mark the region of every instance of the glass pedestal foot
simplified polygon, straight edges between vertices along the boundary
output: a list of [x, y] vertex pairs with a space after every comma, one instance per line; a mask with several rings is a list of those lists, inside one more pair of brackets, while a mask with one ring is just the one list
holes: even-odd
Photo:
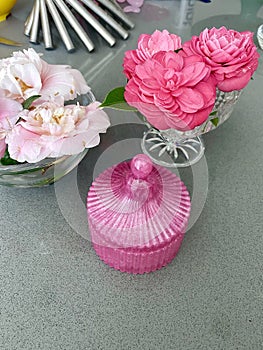
[[171, 129], [163, 131], [160, 131], [152, 128], [147, 131], [144, 135], [141, 143], [142, 151], [152, 159], [152, 161], [159, 165], [167, 167], [173, 167], [175, 168], [191, 166], [200, 160], [204, 153], [205, 148], [201, 138], [196, 136], [184, 138], [179, 138], [179, 133], [175, 130]]

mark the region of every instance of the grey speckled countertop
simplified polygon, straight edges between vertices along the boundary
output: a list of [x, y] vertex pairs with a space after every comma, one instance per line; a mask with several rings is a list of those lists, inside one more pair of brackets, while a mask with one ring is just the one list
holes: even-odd
[[[135, 349], [156, 350], [263, 350], [263, 253], [262, 212], [263, 202], [262, 103], [263, 65], [260, 57], [260, 65], [254, 77], [242, 95], [230, 119], [216, 130], [204, 136], [206, 148], [205, 159], [208, 169], [208, 192], [201, 214], [186, 235], [179, 253], [173, 262], [159, 271], [145, 275], [129, 275], [113, 270], [100, 261], [89, 242], [85, 211], [85, 200], [92, 177], [110, 165], [140, 151], [140, 140], [143, 130], [135, 115], [109, 112], [113, 126], [102, 139], [100, 146], [90, 151], [77, 169], [53, 186], [36, 189], [21, 189], [0, 187], [0, 206], [1, 218], [0, 241], [0, 350], [131, 350]], [[100, 101], [109, 89], [125, 83], [121, 65], [124, 51], [134, 48], [139, 33], [152, 32], [155, 28], [179, 31], [185, 40], [207, 26], [226, 25], [239, 30], [255, 30], [262, 21], [263, 12], [260, 1], [213, 0], [209, 5], [196, 1], [191, 25], [178, 28], [180, 1], [146, 1], [141, 13], [131, 15], [137, 26], [127, 41], [118, 40], [117, 45], [111, 49], [96, 36], [97, 51], [90, 55], [80, 43], [76, 54], [67, 54], [61, 42], [55, 51], [45, 51], [42, 45], [35, 46], [36, 51], [43, 52], [46, 60], [52, 63], [67, 63], [81, 70]], [[8, 36], [24, 42], [24, 48], [29, 46], [27, 38], [23, 36], [23, 22], [34, 1], [19, 1], [8, 21], [0, 23], [0, 36]], [[203, 191], [193, 182], [192, 169], [185, 169], [179, 173], [191, 191]], [[14, 49], [0, 46], [0, 57], [8, 56]], [[201, 203], [194, 203], [197, 212]]]

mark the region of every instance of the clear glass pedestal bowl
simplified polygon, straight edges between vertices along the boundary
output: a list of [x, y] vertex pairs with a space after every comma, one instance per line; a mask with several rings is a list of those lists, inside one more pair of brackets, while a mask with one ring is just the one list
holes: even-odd
[[239, 97], [240, 97], [241, 91], [223, 92], [217, 89], [217, 96], [214, 108], [208, 120], [207, 120], [201, 125], [192, 130], [186, 131], [180, 131], [175, 129], [159, 130], [154, 128], [143, 118], [145, 123], [149, 129], [145, 132], [141, 143], [142, 151], [152, 159], [156, 164], [168, 167], [175, 167], [177, 168], [191, 166], [200, 160], [204, 154], [205, 148], [202, 140], [201, 135], [217, 128], [229, 118]]
[[[0, 185], [12, 187], [40, 187], [52, 184], [60, 179], [67, 174], [77, 166], [87, 153], [89, 149], [85, 149], [80, 153], [78, 154], [62, 156], [57, 158], [48, 158], [36, 163], [21, 163], [13, 165], [0, 165]], [[95, 97], [91, 91], [86, 94], [79, 96], [75, 101], [68, 101], [64, 104], [72, 104], [78, 101], [83, 105], [87, 105], [95, 101]]]

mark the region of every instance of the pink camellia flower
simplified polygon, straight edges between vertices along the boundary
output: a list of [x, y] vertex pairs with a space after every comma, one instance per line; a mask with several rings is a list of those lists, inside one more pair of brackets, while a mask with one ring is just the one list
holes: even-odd
[[171, 34], [166, 30], [161, 31], [157, 30], [152, 34], [141, 34], [138, 39], [138, 48], [135, 50], [129, 50], [125, 52], [124, 60], [123, 63], [124, 73], [129, 80], [133, 76], [135, 68], [138, 64], [142, 63], [148, 58], [152, 57], [156, 53], [160, 51], [174, 51], [180, 49], [182, 46], [180, 37], [174, 34]]
[[199, 36], [193, 36], [192, 39], [184, 44], [183, 48], [185, 55], [193, 54], [202, 56], [204, 60], [211, 68], [212, 72], [217, 82], [217, 87], [221, 90], [226, 92], [243, 89], [247, 85], [258, 65], [259, 54], [257, 53], [257, 49], [253, 41], [253, 33], [248, 31], [240, 32], [233, 30], [229, 30], [226, 27], [207, 29], [201, 32]]
[[61, 103], [65, 100], [73, 100], [77, 95], [87, 93], [90, 89], [87, 85], [83, 76], [79, 71], [66, 65], [55, 65], [49, 64], [40, 58], [40, 56], [34, 49], [30, 48], [26, 50], [14, 52], [12, 57], [7, 58], [0, 60], [0, 96], [14, 99], [21, 102], [34, 95], [41, 95], [41, 101], [58, 101]]
[[143, 63], [136, 66], [134, 75], [127, 83], [124, 96], [127, 103], [136, 108], [146, 117], [149, 123], [160, 130], [165, 130], [170, 128], [174, 128], [180, 130], [190, 130], [203, 123], [208, 117], [213, 108], [216, 97], [216, 88], [213, 80], [210, 76], [210, 69], [202, 60], [199, 56], [193, 56], [185, 57], [175, 52], [171, 51], [167, 52], [161, 51], [149, 58]]
[[81, 152], [86, 148], [94, 147], [99, 144], [100, 140], [99, 133], [105, 133], [110, 124], [107, 114], [102, 110], [98, 108], [99, 103], [95, 102], [87, 106], [73, 105], [62, 106], [51, 102], [46, 102], [31, 110], [24, 110], [18, 115], [21, 119], [7, 136], [6, 140], [11, 158], [15, 159], [21, 162], [35, 163], [47, 157], [59, 157], [59, 156], [76, 154]]
[[0, 159], [4, 155], [6, 147], [5, 138], [7, 134], [13, 126], [14, 126], [18, 119], [18, 114], [22, 109], [22, 105], [19, 103], [10, 99], [6, 98], [0, 98], [0, 107], [1, 105], [0, 112]]

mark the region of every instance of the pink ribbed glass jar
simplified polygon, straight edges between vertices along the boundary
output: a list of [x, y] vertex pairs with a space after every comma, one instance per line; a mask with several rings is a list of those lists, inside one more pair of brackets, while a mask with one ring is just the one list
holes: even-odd
[[89, 191], [87, 199], [87, 211], [92, 243], [97, 254], [105, 263], [118, 270], [130, 273], [140, 274], [157, 270], [169, 263], [176, 255], [181, 245], [188, 222], [191, 207], [189, 194], [184, 184], [175, 174], [160, 166], [154, 165], [148, 156], [141, 154], [136, 156], [130, 161], [121, 163], [106, 170], [95, 179]]

